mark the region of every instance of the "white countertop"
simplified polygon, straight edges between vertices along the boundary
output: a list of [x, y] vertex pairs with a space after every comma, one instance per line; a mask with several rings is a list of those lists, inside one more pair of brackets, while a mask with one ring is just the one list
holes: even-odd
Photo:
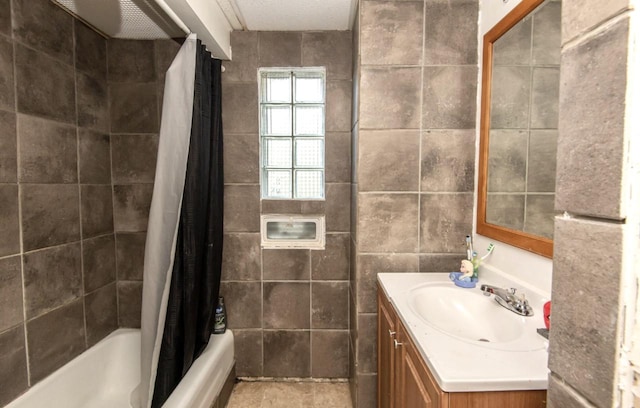
[[[409, 305], [411, 289], [424, 283], [447, 283], [454, 286], [448, 277], [448, 273], [379, 273], [377, 279], [396, 310], [418, 349], [442, 390], [447, 392], [533, 390], [548, 389], [548, 341], [536, 333], [534, 328], [527, 343], [535, 345], [529, 351], [504, 351], [497, 345], [472, 341], [450, 336], [430, 325], [414, 313]], [[548, 298], [530, 288], [521, 288], [516, 282], [509, 286], [503, 277], [494, 276], [485, 282], [482, 276], [475, 289], [459, 289], [465, 291], [480, 291], [480, 285], [484, 283], [503, 287], [515, 287], [526, 294], [535, 314], [523, 319], [534, 319], [526, 323], [536, 327], [544, 327], [542, 305]], [[505, 309], [504, 313], [513, 313]], [[491, 297], [486, 301], [494, 301]]]

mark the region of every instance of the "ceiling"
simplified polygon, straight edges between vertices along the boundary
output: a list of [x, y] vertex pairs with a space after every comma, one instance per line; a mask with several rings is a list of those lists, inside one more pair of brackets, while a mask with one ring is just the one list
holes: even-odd
[[216, 58], [231, 59], [230, 33], [235, 30], [268, 31], [315, 31], [350, 30], [353, 25], [358, 0], [51, 0], [91, 25], [107, 36], [117, 38], [144, 39], [184, 37], [189, 32], [196, 32]]
[[350, 30], [354, 19], [357, 0], [216, 0], [224, 12], [233, 28], [237, 30], [243, 29], [255, 31], [288, 31], [333, 30]]

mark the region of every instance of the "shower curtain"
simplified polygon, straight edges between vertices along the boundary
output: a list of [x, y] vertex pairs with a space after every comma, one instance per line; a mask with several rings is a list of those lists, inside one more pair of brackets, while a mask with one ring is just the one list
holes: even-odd
[[175, 58], [166, 76], [155, 183], [150, 213], [145, 252], [142, 312], [141, 369], [141, 383], [131, 402], [140, 407], [161, 407], [197, 357], [206, 346], [213, 329], [213, 321], [220, 283], [222, 248], [223, 187], [221, 99], [221, 62], [213, 59], [193, 33], [185, 42]]

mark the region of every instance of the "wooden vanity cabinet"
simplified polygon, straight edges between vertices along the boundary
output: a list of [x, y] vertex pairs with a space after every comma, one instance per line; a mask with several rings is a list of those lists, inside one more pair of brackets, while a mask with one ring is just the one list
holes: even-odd
[[460, 392], [450, 393], [442, 391], [433, 377], [393, 307], [378, 285], [378, 408], [542, 408], [546, 407], [546, 390], [491, 392]]

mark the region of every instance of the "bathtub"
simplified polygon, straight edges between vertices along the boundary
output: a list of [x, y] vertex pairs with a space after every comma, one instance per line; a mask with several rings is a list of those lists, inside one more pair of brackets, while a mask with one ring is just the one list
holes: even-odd
[[[23, 395], [4, 408], [39, 408], [43, 407], [60, 408], [130, 408], [130, 392], [137, 386], [140, 380], [140, 331], [132, 329], [119, 329], [32, 387]], [[213, 406], [224, 406], [222, 402], [215, 402], [219, 398], [228, 398], [234, 375], [234, 355], [233, 334], [228, 330], [225, 334], [212, 336], [206, 349], [194, 363], [183, 379], [163, 406], [165, 408], [209, 408]]]

